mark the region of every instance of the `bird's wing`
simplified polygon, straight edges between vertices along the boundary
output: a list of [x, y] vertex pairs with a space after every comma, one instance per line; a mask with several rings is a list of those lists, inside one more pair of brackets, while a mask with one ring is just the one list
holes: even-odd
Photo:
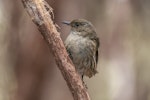
[[92, 38], [91, 36], [91, 40], [95, 42], [96, 46], [96, 51], [95, 55], [96, 63], [98, 63], [98, 48], [100, 47], [100, 43], [99, 39], [96, 35], [96, 32], [95, 35], [94, 34]]
[[97, 44], [96, 48], [97, 46], [96, 50], [96, 54], [95, 55], [96, 59], [96, 63], [98, 63], [98, 48], [100, 47], [100, 43], [99, 38], [96, 38], [96, 46]]

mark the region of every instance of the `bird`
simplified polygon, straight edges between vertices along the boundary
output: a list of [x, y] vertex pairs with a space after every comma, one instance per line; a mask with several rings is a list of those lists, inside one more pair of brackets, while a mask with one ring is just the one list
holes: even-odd
[[70, 32], [65, 41], [64, 44], [66, 48], [68, 54], [74, 65], [76, 70], [79, 74], [83, 82], [83, 77], [86, 76], [90, 78], [96, 74], [97, 73], [98, 73], [97, 69], [98, 57], [98, 50], [100, 46], [100, 43], [99, 38], [96, 33], [95, 28], [91, 22], [84, 19], [75, 19], [71, 21], [63, 21], [62, 23], [67, 25], [71, 27], [71, 28]]

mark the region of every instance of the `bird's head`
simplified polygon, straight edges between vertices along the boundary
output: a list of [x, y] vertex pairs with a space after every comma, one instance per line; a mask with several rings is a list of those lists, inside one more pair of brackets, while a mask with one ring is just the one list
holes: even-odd
[[68, 21], [63, 21], [63, 24], [69, 25], [71, 27], [71, 31], [77, 34], [81, 35], [85, 35], [93, 32], [94, 30], [95, 32], [95, 29], [93, 25], [91, 24], [92, 23], [84, 19], [76, 19], [70, 22]]

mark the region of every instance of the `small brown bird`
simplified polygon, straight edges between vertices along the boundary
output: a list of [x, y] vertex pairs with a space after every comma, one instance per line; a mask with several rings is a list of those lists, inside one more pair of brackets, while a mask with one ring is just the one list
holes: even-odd
[[83, 19], [76, 19], [70, 22], [66, 21], [65, 21], [62, 23], [69, 25], [71, 27], [71, 31], [65, 42], [65, 46], [67, 50], [68, 54], [72, 60], [78, 73], [79, 73], [83, 82], [83, 77], [84, 75], [89, 77], [90, 78], [97, 73], [96, 67], [97, 69], [98, 55], [98, 50], [100, 43], [99, 44], [99, 39], [96, 34], [94, 26], [88, 21]]

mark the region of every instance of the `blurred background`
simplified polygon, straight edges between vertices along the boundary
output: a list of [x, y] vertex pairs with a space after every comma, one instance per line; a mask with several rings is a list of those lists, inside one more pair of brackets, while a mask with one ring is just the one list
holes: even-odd
[[[45, 0], [53, 7], [55, 15], [55, 21], [61, 28], [59, 31], [61, 32], [61, 36], [64, 42], [69, 32], [70, 28], [60, 23], [64, 20], [70, 21], [77, 18], [83, 18], [91, 21], [96, 28], [101, 43], [99, 58], [98, 69], [99, 73], [94, 77], [90, 79], [85, 77], [84, 79], [88, 87], [88, 90], [92, 100], [150, 100], [150, 52], [150, 38], [150, 0]], [[0, 0], [0, 100], [73, 100], [72, 96], [59, 70], [56, 65], [52, 55], [47, 45], [43, 39], [37, 28], [33, 23], [24, 9], [21, 0]]]

